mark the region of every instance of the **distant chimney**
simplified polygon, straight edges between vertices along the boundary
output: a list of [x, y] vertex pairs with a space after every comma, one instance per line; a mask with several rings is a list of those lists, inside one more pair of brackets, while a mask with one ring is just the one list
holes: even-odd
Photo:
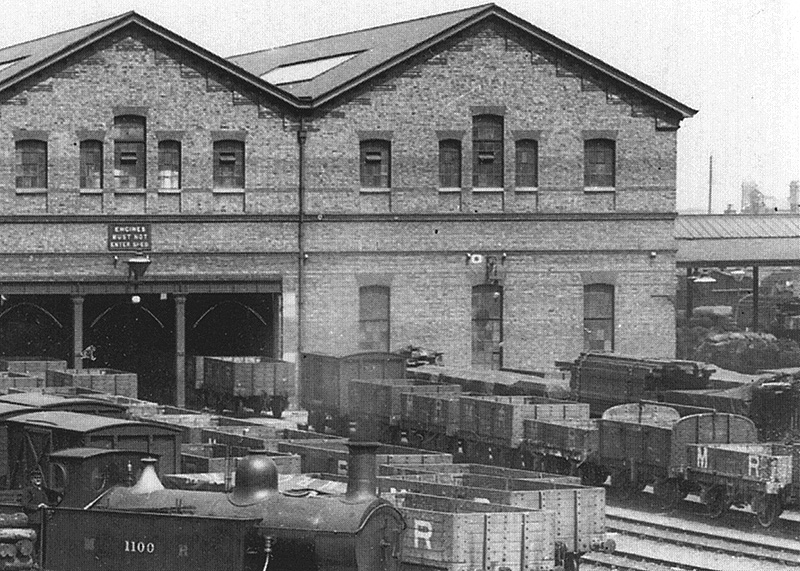
[[800, 181], [795, 180], [790, 183], [789, 204], [789, 208], [791, 213], [798, 213], [798, 200], [800, 196]]
[[365, 501], [375, 498], [377, 493], [376, 453], [381, 443], [373, 442], [350, 441], [348, 445], [349, 449], [348, 472], [348, 482], [346, 498], [351, 501]]

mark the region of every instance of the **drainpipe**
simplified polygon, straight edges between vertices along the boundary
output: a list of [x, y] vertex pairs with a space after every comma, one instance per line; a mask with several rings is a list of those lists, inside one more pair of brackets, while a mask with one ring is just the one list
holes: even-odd
[[307, 138], [307, 128], [303, 117], [300, 118], [297, 134], [298, 144], [298, 227], [297, 231], [298, 249], [297, 290], [297, 345], [298, 349], [296, 366], [297, 378], [296, 382], [299, 389], [302, 376], [303, 330], [303, 307], [304, 303], [303, 292], [305, 255], [304, 242], [305, 176], [305, 146]]

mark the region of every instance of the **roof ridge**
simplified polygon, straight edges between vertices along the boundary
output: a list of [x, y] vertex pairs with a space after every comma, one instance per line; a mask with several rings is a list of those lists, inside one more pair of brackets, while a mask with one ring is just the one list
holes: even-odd
[[0, 52], [27, 44], [37, 42], [60, 35], [69, 33], [86, 28], [97, 26], [104, 23], [108, 23], [115, 20], [119, 20], [132, 15], [139, 15], [134, 11], [129, 11], [124, 13], [104, 19], [72, 28], [55, 32], [29, 40], [6, 46], [0, 47]]
[[233, 55], [226, 56], [226, 59], [232, 59], [265, 52], [297, 46], [308, 43], [320, 41], [379, 29], [404, 24], [450, 15], [460, 12], [472, 11], [497, 6], [493, 1], [488, 3], [478, 4], [472, 7], [453, 10], [410, 19], [380, 25], [367, 28], [362, 28], [346, 32], [313, 38], [308, 39], [288, 44], [277, 45], [270, 48], [260, 49]]

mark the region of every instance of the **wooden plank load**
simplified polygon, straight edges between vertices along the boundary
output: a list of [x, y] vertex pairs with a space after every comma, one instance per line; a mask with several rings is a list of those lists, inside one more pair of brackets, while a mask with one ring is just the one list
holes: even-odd
[[511, 569], [529, 571], [548, 571], [555, 568], [554, 513], [544, 510], [534, 510], [505, 505], [410, 493], [393, 495], [389, 498], [403, 514], [410, 528], [402, 535], [401, 565], [406, 568], [446, 571], [461, 571], [465, 569]]
[[690, 361], [640, 358], [614, 354], [589, 352], [583, 353], [573, 362], [556, 363], [562, 368], [570, 371], [570, 386], [572, 393], [579, 401], [590, 403], [592, 415], [599, 416], [608, 408], [619, 404], [650, 400], [661, 401], [660, 397], [665, 391], [690, 389], [694, 390], [707, 388], [714, 369], [706, 364]]
[[[511, 480], [530, 480], [571, 485], [577, 485], [581, 483], [578, 477], [480, 464], [462, 464], [396, 464], [379, 466], [378, 471], [380, 476], [392, 476], [446, 484], [463, 485], [470, 487], [497, 487], [501, 485], [511, 488], [515, 485]], [[485, 482], [490, 485], [482, 485], [478, 482]]]
[[434, 366], [430, 365], [410, 369], [408, 375], [412, 378], [447, 384], [459, 384], [464, 392], [477, 394], [498, 395], [538, 396], [553, 398], [567, 398], [570, 393], [569, 382], [561, 378], [548, 378], [511, 371], [470, 369]]
[[46, 372], [46, 387], [77, 387], [89, 389], [97, 392], [134, 398], [138, 398], [138, 378], [136, 374], [107, 368], [97, 368], [80, 370], [72, 369], [59, 370], [50, 368]]
[[528, 419], [580, 419], [588, 416], [588, 405], [566, 401], [557, 401], [541, 397], [529, 396], [464, 396], [459, 400], [460, 412], [460, 433], [462, 437], [479, 442], [495, 443], [510, 448], [517, 448], [524, 439], [524, 421]]
[[474, 499], [485, 502], [516, 506], [527, 509], [548, 510], [555, 514], [555, 540], [565, 545], [567, 552], [578, 554], [593, 550], [601, 550], [608, 546], [605, 529], [605, 489], [530, 480], [513, 480], [514, 484], [509, 490], [506, 481], [499, 488], [483, 487], [474, 487], [426, 482], [423, 477], [416, 482], [413, 478], [380, 476], [378, 482], [381, 492], [408, 492], [453, 498]]
[[[346, 440], [319, 439], [321, 440], [279, 440], [275, 442], [278, 451], [300, 455], [301, 460], [301, 468], [303, 473], [310, 473], [347, 474], [349, 452]], [[452, 464], [452, 455], [438, 452], [430, 452], [398, 446], [382, 445], [377, 450], [376, 465], [389, 464]]]

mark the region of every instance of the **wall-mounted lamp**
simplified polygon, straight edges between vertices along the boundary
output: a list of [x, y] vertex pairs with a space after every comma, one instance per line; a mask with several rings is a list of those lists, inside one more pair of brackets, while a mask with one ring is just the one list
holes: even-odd
[[135, 282], [139, 281], [145, 273], [151, 262], [150, 258], [142, 254], [136, 254], [136, 255], [127, 260], [128, 268], [128, 278], [133, 280]]
[[114, 255], [113, 258], [113, 267], [115, 268], [118, 266], [119, 258], [117, 255]]
[[651, 259], [655, 259], [657, 256], [657, 252], [655, 251], [650, 251], [649, 256]]

